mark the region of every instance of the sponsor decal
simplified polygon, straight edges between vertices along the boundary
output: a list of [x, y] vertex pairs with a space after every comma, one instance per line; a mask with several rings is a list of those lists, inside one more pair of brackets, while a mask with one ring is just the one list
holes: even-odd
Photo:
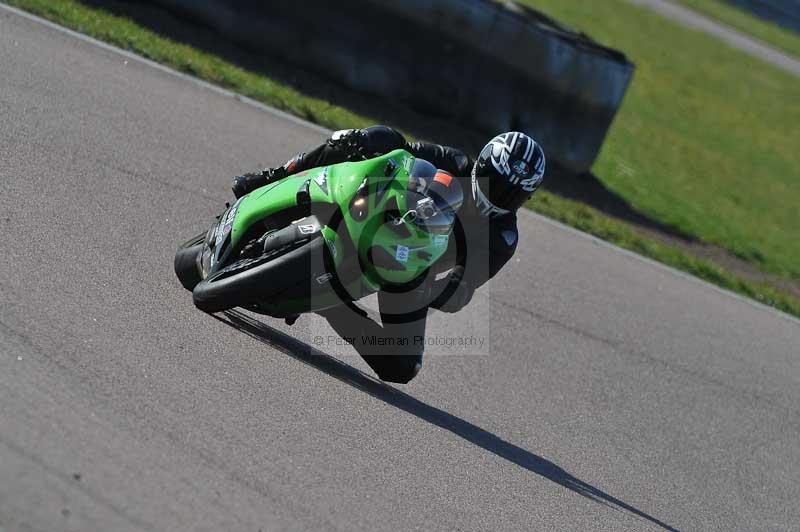
[[442, 171], [438, 171], [434, 177], [434, 181], [441, 184], [446, 187], [449, 187], [453, 179], [452, 175], [446, 172]]
[[314, 224], [304, 224], [298, 226], [300, 233], [304, 235], [307, 235], [315, 233], [318, 227]]
[[317, 283], [321, 285], [326, 283], [330, 281], [333, 277], [333, 274], [329, 273], [324, 274], [317, 277], [316, 278]]
[[398, 245], [397, 248], [395, 258], [398, 262], [408, 262], [409, 258], [409, 248], [405, 246]]
[[220, 223], [217, 228], [215, 247], [218, 247], [232, 230], [232, 226], [240, 204], [245, 199], [242, 197], [229, 209], [224, 219]]
[[512, 169], [517, 176], [522, 177], [528, 177], [530, 174], [530, 168], [528, 164], [523, 160], [519, 160], [512, 164]]
[[442, 272], [436, 274], [435, 277], [435, 281], [439, 281], [449, 276], [450, 274], [453, 270], [453, 267]]
[[318, 185], [325, 194], [328, 195], [328, 190], [327, 180], [329, 169], [329, 167], [325, 167], [318, 176], [314, 178], [314, 182]]
[[327, 240], [327, 242], [331, 255], [334, 259], [337, 257], [338, 252], [337, 248], [335, 244], [332, 240]]
[[410, 174], [412, 170], [414, 161], [414, 158], [410, 156], [404, 156], [402, 164], [406, 172]]

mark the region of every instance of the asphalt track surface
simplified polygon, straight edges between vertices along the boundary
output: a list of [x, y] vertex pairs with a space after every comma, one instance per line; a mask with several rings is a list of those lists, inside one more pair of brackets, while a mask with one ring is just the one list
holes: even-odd
[[0, 327], [0, 526], [4, 530], [661, 530], [788, 530], [800, 525], [800, 322], [531, 215], [521, 216], [521, 243], [517, 258], [460, 315], [432, 315], [429, 332], [433, 338], [485, 337], [484, 348], [430, 347], [422, 374], [407, 387], [379, 383], [350, 348], [327, 341], [332, 332], [316, 318], [303, 317], [294, 327], [240, 313], [214, 317], [197, 312], [171, 272], [175, 244], [206, 227], [228, 197], [228, 175], [286, 159], [289, 154], [323, 140], [323, 131], [265, 110], [119, 53], [0, 9]]
[[727, 25], [720, 23], [693, 10], [668, 0], [629, 0], [630, 3], [647, 7], [665, 17], [673, 20], [689, 28], [712, 35], [720, 39], [730, 46], [743, 51], [796, 76], [800, 76], [800, 59], [781, 51]]

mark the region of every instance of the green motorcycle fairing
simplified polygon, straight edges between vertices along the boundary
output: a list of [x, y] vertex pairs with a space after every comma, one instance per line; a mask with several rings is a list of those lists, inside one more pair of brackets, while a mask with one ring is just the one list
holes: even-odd
[[[344, 249], [356, 249], [363, 292], [373, 292], [389, 284], [405, 284], [419, 277], [446, 252], [450, 233], [431, 234], [402, 216], [410, 210], [408, 194], [410, 173], [416, 158], [405, 150], [396, 150], [383, 156], [359, 162], [347, 162], [305, 171], [260, 188], [243, 197], [222, 215], [216, 231], [217, 244], [216, 261], [218, 265], [226, 263], [233, 253], [245, 244], [242, 240], [246, 235], [252, 235], [254, 226], [273, 216], [302, 207], [312, 209], [328, 204], [329, 212], [337, 209], [342, 213], [338, 220], [319, 220], [323, 226], [322, 234], [337, 272], [344, 262]], [[354, 247], [348, 248], [342, 238], [349, 238]]]

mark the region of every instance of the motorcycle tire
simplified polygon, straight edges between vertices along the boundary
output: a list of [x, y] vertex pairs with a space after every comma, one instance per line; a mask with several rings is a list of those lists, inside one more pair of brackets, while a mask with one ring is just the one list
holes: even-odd
[[201, 282], [202, 278], [199, 261], [204, 245], [206, 234], [202, 233], [182, 244], [176, 252], [174, 260], [174, 270], [176, 275], [181, 283], [187, 290], [192, 291], [197, 284]]
[[288, 250], [273, 251], [268, 255], [253, 259], [239, 261], [219, 271], [198, 283], [193, 289], [193, 302], [198, 309], [208, 313], [219, 312], [237, 307], [246, 307], [260, 301], [273, 300], [279, 297], [303, 298], [309, 296], [309, 290], [313, 289], [315, 277], [325, 272], [324, 260], [325, 240], [319, 235], [310, 241]]

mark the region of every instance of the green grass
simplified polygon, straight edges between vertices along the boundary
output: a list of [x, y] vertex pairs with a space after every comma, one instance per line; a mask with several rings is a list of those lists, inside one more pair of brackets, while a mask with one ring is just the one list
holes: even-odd
[[[286, 86], [264, 77], [242, 70], [214, 56], [168, 40], [129, 21], [83, 5], [73, 0], [5, 0], [10, 3], [63, 25], [98, 38], [256, 99], [333, 129], [364, 126], [375, 121], [323, 101], [305, 96]], [[628, 226], [584, 205], [541, 191], [530, 206], [539, 212], [624, 247], [800, 317], [800, 301], [770, 286], [746, 281], [708, 262], [691, 257], [679, 249], [656, 243], [637, 234]], [[605, 150], [598, 167], [602, 173], [611, 164], [610, 174], [621, 176], [610, 181], [622, 188], [628, 186], [624, 181], [631, 167], [641, 174], [634, 188], [637, 194], [649, 187], [661, 198], [662, 190], [658, 185], [648, 184], [651, 176], [663, 178], [664, 171], [647, 162], [648, 153], [636, 153], [635, 149], [652, 148], [650, 139], [635, 138], [645, 127], [642, 123], [648, 121], [676, 136], [679, 131], [672, 130], [657, 118], [664, 108], [647, 109], [644, 117], [634, 121], [639, 96], [635, 94], [627, 99], [626, 107], [611, 136], [611, 150]], [[665, 164], [666, 155], [649, 153], [656, 165]], [[624, 160], [626, 170], [619, 172], [613, 169]]]
[[720, 22], [736, 29], [778, 49], [800, 58], [800, 35], [757, 17], [722, 0], [676, 0], [694, 10]]
[[727, 46], [712, 36], [685, 29], [651, 11], [620, 0], [594, 2], [555, 0], [524, 0], [554, 18], [584, 32], [600, 42], [624, 51], [637, 66], [636, 74], [593, 170], [603, 183], [648, 216], [721, 247], [773, 274], [800, 280], [800, 244], [797, 237], [800, 186], [800, 79]]

